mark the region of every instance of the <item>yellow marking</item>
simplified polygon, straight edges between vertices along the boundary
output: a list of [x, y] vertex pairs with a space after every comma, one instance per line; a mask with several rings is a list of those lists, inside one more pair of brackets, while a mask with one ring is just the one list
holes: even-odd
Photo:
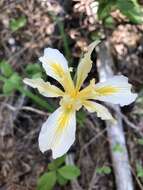
[[70, 92], [70, 94], [71, 98], [76, 99], [79, 92], [78, 90], [74, 89]]
[[86, 99], [87, 98], [88, 99], [89, 98], [91, 94], [93, 89], [92, 89], [89, 87], [88, 87], [84, 89], [79, 92], [79, 99]]
[[64, 74], [61, 82], [63, 86], [65, 91], [67, 92], [65, 93], [69, 93], [74, 90], [74, 85], [73, 81], [69, 72], [65, 72]]
[[110, 86], [106, 86], [104, 87], [96, 88], [95, 90], [98, 95], [104, 96], [113, 94], [118, 92], [120, 90], [118, 88]]
[[52, 145], [50, 145], [54, 148], [56, 148], [56, 146], [58, 146], [60, 142], [60, 139], [62, 135], [66, 129], [67, 126], [69, 122], [71, 114], [71, 109], [66, 108], [68, 109], [65, 110], [61, 113], [59, 119], [58, 117], [57, 125], [57, 129], [55, 131], [54, 140], [52, 141]]
[[61, 67], [62, 66], [57, 63], [55, 63], [51, 65], [51, 66], [57, 76], [58, 74], [59, 77], [63, 77], [64, 73], [64, 69]]
[[94, 90], [95, 91], [94, 89], [95, 85], [95, 79], [93, 79], [91, 80], [89, 85], [83, 89], [79, 91], [78, 95], [79, 99], [82, 99], [80, 100], [85, 99], [92, 99], [93, 96], [95, 96]]
[[74, 89], [74, 85], [70, 74], [68, 71], [64, 71], [64, 70], [61, 65], [60, 65], [57, 63], [53, 63], [52, 62], [51, 67], [56, 75], [59, 77], [59, 81], [63, 86], [65, 90], [65, 91], [69, 92]]
[[68, 124], [71, 114], [72, 109], [72, 105], [71, 104], [67, 104], [66, 108], [64, 110], [61, 114], [59, 118], [58, 117], [57, 126], [58, 126], [56, 132], [60, 132], [62, 129], [66, 129], [65, 128]]
[[[67, 126], [69, 119], [69, 112], [65, 112], [65, 114], [64, 112], [58, 120], [58, 127], [59, 125], [58, 130], [65, 128], [65, 126]], [[70, 107], [69, 106], [69, 108], [70, 108]]]

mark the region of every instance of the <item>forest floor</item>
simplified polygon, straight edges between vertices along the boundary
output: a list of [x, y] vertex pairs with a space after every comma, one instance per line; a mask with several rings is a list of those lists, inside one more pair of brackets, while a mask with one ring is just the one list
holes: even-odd
[[[88, 6], [83, 3], [70, 1], [66, 5], [66, 1], [59, 1], [53, 0], [48, 2], [37, 0], [12, 1], [9, 3], [3, 0], [0, 3], [0, 58], [8, 61], [16, 71], [24, 78], [25, 74], [24, 69], [26, 65], [38, 62], [38, 58], [42, 53], [44, 48], [48, 46], [56, 48], [63, 52], [70, 61], [70, 65], [75, 69], [81, 56], [82, 52], [85, 52], [89, 43], [98, 38], [100, 38], [110, 43], [111, 54], [115, 65], [114, 74], [125, 74], [133, 86], [135, 92], [139, 93], [137, 101], [129, 106], [122, 107], [122, 112], [124, 123], [124, 129], [127, 145], [133, 178], [136, 190], [143, 189], [143, 101], [143, 25], [137, 25], [129, 23], [119, 12], [114, 12], [115, 23], [114, 27], [107, 26], [103, 26], [92, 13]], [[43, 154], [39, 151], [38, 144], [38, 135], [43, 122], [46, 120], [48, 114], [46, 110], [38, 111], [41, 108], [28, 98], [17, 92], [10, 96], [4, 96], [1, 92], [0, 99], [0, 190], [35, 190], [38, 177], [47, 169], [47, 165], [52, 159], [50, 152]], [[83, 189], [88, 190], [92, 180], [96, 168], [107, 166], [112, 168], [112, 164], [106, 131], [105, 124], [93, 114], [89, 114], [83, 110], [81, 122], [78, 122], [76, 140], [70, 151], [74, 153], [75, 157], [75, 164], [81, 169], [81, 175], [78, 179], [78, 183]], [[115, 183], [114, 172], [107, 174], [97, 172], [93, 190], [115, 190]], [[13, 33], [9, 26], [10, 19], [25, 16], [27, 20], [26, 25]], [[96, 54], [95, 57], [95, 63], [86, 83], [92, 75], [98, 79], [98, 73], [96, 67]], [[72, 189], [70, 183], [63, 187], [56, 185], [55, 190], [63, 190]], [[58, 102], [52, 99], [48, 100], [44, 99], [51, 102], [58, 108]], [[65, 29], [59, 28], [59, 21], [53, 15], [57, 16]], [[142, 177], [138, 174], [142, 171]], [[89, 0], [89, 4], [93, 1]]]

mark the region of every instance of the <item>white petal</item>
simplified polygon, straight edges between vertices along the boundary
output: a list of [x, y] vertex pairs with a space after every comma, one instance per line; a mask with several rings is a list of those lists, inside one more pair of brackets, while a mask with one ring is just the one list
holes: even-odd
[[43, 125], [39, 136], [39, 147], [42, 153], [50, 149], [52, 150], [53, 156], [54, 159], [61, 156], [65, 154], [74, 142], [75, 140], [76, 123], [75, 112], [69, 112], [65, 110], [64, 111], [61, 107], [51, 114], [47, 120]]
[[58, 97], [63, 95], [63, 91], [56, 87], [57, 86], [52, 85], [48, 82], [44, 82], [43, 79], [39, 78], [40, 79], [31, 79], [25, 78], [23, 81], [24, 83], [34, 88], [37, 88], [38, 90], [43, 96], [48, 97]]
[[44, 68], [47, 74], [48, 75], [55, 79], [64, 87], [65, 91], [69, 91], [68, 92], [74, 89], [74, 85], [72, 80], [68, 66], [68, 65], [67, 61], [63, 55], [59, 50], [50, 48], [46, 48], [44, 51], [44, 56], [40, 57], [39, 60], [41, 61]]
[[108, 110], [108, 109], [101, 105], [92, 101], [85, 101], [83, 104], [88, 111], [92, 113], [92, 112], [96, 112], [97, 113], [97, 117], [99, 117], [104, 120], [113, 120], [113, 118], [109, 111]]
[[85, 53], [85, 54], [81, 60], [78, 66], [77, 71], [77, 78], [76, 85], [76, 89], [79, 90], [84, 81], [87, 77], [89, 72], [90, 72], [92, 65], [91, 54], [95, 47], [100, 41], [99, 42], [98, 40], [94, 42], [89, 45], [87, 53]]
[[95, 94], [95, 99], [103, 101], [105, 101], [116, 104], [120, 104], [122, 106], [127, 105], [131, 103], [136, 100], [137, 94], [131, 92], [131, 84], [128, 83], [128, 78], [122, 75], [120, 76], [115, 76], [111, 78], [104, 82], [101, 82], [95, 85], [95, 90], [96, 96]]
[[59, 81], [59, 79], [60, 81], [63, 74], [64, 76], [64, 72], [68, 72], [68, 64], [66, 59], [63, 55], [59, 50], [50, 48], [46, 48], [44, 51], [44, 55], [38, 59], [41, 61], [44, 68], [47, 74], [48, 75]]

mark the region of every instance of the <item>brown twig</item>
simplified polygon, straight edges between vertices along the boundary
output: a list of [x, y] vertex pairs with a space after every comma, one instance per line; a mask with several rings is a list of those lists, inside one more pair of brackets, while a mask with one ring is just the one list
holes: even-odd
[[106, 128], [100, 132], [92, 138], [91, 139], [91, 140], [87, 142], [89, 143], [87, 143], [81, 148], [80, 155], [79, 157], [82, 158], [83, 153], [91, 144], [95, 142], [96, 139], [97, 141], [97, 137], [98, 138], [106, 132]]
[[15, 107], [9, 104], [5, 104], [5, 106], [9, 108], [11, 110], [15, 112], [16, 111], [21, 111], [21, 110], [33, 112], [40, 115], [49, 116], [49, 113], [45, 112], [35, 108], [27, 106], [23, 106], [20, 108]]

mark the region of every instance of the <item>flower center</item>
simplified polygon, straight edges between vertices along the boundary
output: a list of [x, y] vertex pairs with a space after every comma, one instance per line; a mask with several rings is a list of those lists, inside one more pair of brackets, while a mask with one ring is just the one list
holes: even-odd
[[78, 110], [80, 109], [82, 105], [80, 99], [78, 95], [79, 95], [79, 91], [75, 89], [73, 90], [69, 93], [64, 95], [61, 101], [60, 100], [60, 105], [62, 106], [67, 110]]

